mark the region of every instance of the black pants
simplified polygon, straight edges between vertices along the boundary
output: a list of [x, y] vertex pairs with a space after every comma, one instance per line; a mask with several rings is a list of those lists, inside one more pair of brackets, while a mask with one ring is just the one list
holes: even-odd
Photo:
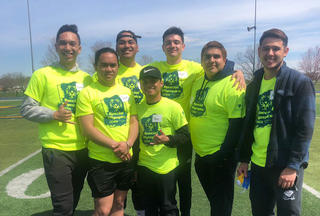
[[172, 170], [172, 171], [166, 174], [159, 174], [152, 171], [147, 168], [142, 166], [138, 166], [138, 184], [143, 185], [144, 193], [144, 200], [143, 198], [145, 209], [145, 216], [158, 216], [156, 215], [164, 216], [178, 216], [179, 212], [176, 205], [177, 203], [175, 198], [176, 192], [176, 170]]
[[234, 182], [236, 163], [233, 159], [223, 160], [216, 160], [213, 158], [205, 157], [207, 158], [202, 158], [198, 155], [196, 155], [195, 164], [195, 169], [201, 184], [203, 188], [210, 203], [211, 211], [211, 216], [230, 216], [232, 211], [232, 207], [234, 195]]
[[192, 201], [192, 192], [191, 171], [192, 149], [192, 144], [190, 139], [189, 142], [186, 143], [177, 147], [177, 153], [180, 165], [177, 169], [177, 175], [179, 194], [179, 199], [181, 216], [190, 216], [191, 205]]
[[190, 216], [191, 202], [192, 193], [191, 176], [191, 160], [190, 162], [179, 165], [177, 169], [177, 175], [179, 194], [179, 199], [181, 216]]
[[252, 211], [253, 216], [271, 216], [275, 215], [274, 210], [276, 203], [277, 207], [277, 216], [296, 216], [300, 215], [301, 211], [301, 197], [304, 169], [300, 168], [295, 184], [292, 188], [287, 189], [283, 189], [278, 186], [278, 180], [281, 173], [283, 169], [277, 168], [266, 168], [258, 166], [252, 163], [251, 168], [250, 191], [250, 196]]
[[51, 193], [51, 197], [53, 208], [53, 216], [68, 216], [73, 215], [74, 211], [77, 206], [80, 196], [81, 191], [83, 187], [84, 182], [87, 172], [87, 165], [88, 153], [87, 149], [80, 150], [76, 151], [63, 151], [55, 149], [47, 148], [42, 148], [42, 154], [45, 173], [48, 185]]

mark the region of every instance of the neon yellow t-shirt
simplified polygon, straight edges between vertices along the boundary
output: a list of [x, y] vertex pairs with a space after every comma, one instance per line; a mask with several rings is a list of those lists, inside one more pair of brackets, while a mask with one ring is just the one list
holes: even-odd
[[[136, 103], [141, 103], [144, 97], [144, 95], [141, 90], [140, 85], [139, 78], [139, 74], [142, 68], [141, 64], [136, 63], [134, 67], [127, 67], [120, 62], [119, 67], [118, 73], [116, 77], [116, 83], [120, 84], [130, 89], [131, 89], [132, 92], [134, 96]], [[97, 72], [96, 71], [93, 75], [93, 80], [96, 81], [98, 80]]]
[[169, 135], [174, 135], [175, 131], [187, 124], [187, 123], [182, 107], [177, 103], [169, 99], [162, 97], [158, 103], [152, 105], [148, 105], [145, 100], [141, 104], [137, 105], [137, 112], [139, 121], [140, 135], [140, 148], [139, 159], [138, 164], [146, 167], [154, 172], [161, 174], [165, 174], [168, 173], [177, 167], [179, 163], [177, 156], [177, 149], [168, 147], [164, 144], [154, 145], [148, 145], [152, 141], [155, 134], [162, 130], [164, 134]]
[[204, 80], [204, 75], [195, 81], [192, 90], [190, 104], [190, 121], [189, 125], [192, 143], [196, 153], [202, 157], [213, 153], [219, 150], [225, 138], [229, 125], [229, 118], [240, 118], [245, 115], [244, 90], [240, 91], [233, 87], [232, 88], [234, 81], [231, 80], [231, 75], [220, 80], [214, 81], [210, 81]]
[[158, 68], [161, 72], [164, 84], [161, 94], [162, 96], [173, 100], [179, 103], [185, 111], [187, 119], [189, 118], [188, 114], [191, 89], [193, 88], [192, 85], [195, 79], [203, 75], [203, 71], [202, 67], [199, 63], [191, 61], [186, 60], [182, 60], [179, 64], [173, 65], [169, 65], [166, 61], [154, 62], [149, 65], [151, 65]]
[[276, 81], [276, 77], [271, 78], [273, 79], [268, 80], [262, 79], [261, 87], [260, 88], [257, 107], [257, 111], [256, 124], [254, 130], [254, 141], [252, 147], [253, 155], [252, 153], [251, 160], [252, 162], [262, 167], [265, 167], [267, 153], [267, 149], [269, 142], [272, 123], [274, 105], [273, 107], [274, 89]]
[[[85, 86], [92, 82], [90, 75], [80, 70], [75, 72], [67, 71], [61, 68], [50, 66], [46, 66], [34, 72], [30, 80], [27, 88], [24, 94], [39, 102], [41, 106], [46, 107], [54, 111], [58, 110], [59, 106], [68, 100], [68, 104], [64, 108], [71, 110], [73, 114], [70, 121], [77, 122], [74, 116], [76, 107], [76, 101], [80, 90]], [[39, 123], [39, 137], [44, 148], [52, 148], [67, 151], [79, 150], [85, 148], [86, 146], [84, 137], [80, 133], [78, 124], [75, 125], [54, 120], [46, 123]]]
[[[109, 87], [102, 85], [98, 82], [94, 82], [87, 87], [83, 89], [79, 95], [77, 102], [77, 110], [76, 115], [77, 117], [94, 114], [94, 126], [106, 136], [118, 142], [123, 141], [127, 141], [129, 133], [130, 121], [130, 115], [136, 115], [136, 106], [132, 95], [130, 89], [118, 84], [111, 87]], [[122, 161], [116, 156], [111, 148], [105, 147], [95, 143], [89, 139], [88, 147], [89, 153], [89, 157], [98, 160], [113, 163], [118, 163]]]

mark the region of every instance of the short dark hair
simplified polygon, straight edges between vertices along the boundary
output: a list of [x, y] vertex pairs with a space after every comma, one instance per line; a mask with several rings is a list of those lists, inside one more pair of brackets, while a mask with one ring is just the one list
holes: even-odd
[[164, 32], [164, 33], [162, 37], [163, 39], [163, 41], [164, 43], [165, 39], [168, 35], [175, 34], [180, 36], [183, 43], [184, 43], [184, 34], [182, 30], [179, 28], [174, 26], [169, 28]]
[[203, 58], [203, 56], [208, 49], [212, 48], [216, 48], [220, 50], [224, 59], [228, 58], [227, 57], [227, 52], [223, 45], [220, 42], [216, 41], [211, 41], [204, 45], [203, 49], [202, 47], [201, 56], [201, 61]]
[[66, 24], [62, 26], [61, 26], [57, 33], [56, 38], [56, 42], [58, 42], [60, 34], [64, 33], [65, 32], [71, 32], [77, 35], [78, 41], [79, 39], [79, 44], [81, 44], [80, 36], [79, 36], [78, 32], [78, 28], [75, 24], [71, 24], [71, 25]]
[[259, 42], [260, 46], [261, 46], [264, 39], [267, 38], [277, 38], [282, 40], [283, 41], [283, 45], [286, 47], [288, 43], [288, 38], [286, 34], [281, 30], [280, 29], [272, 28], [274, 29], [270, 29], [264, 32], [263, 33], [261, 37]]
[[121, 31], [117, 34], [116, 41], [118, 44], [119, 39], [123, 37], [129, 37], [127, 36], [123, 36], [123, 33], [127, 33], [131, 34], [131, 38], [133, 38], [136, 42], [137, 44], [137, 38], [141, 38], [141, 36], [135, 34], [133, 31], [129, 30], [123, 30]]
[[112, 48], [108, 47], [103, 47], [105, 48], [102, 48], [96, 51], [95, 54], [95, 60], [94, 64], [96, 67], [99, 60], [100, 55], [101, 57], [101, 54], [106, 53], [111, 53], [115, 55], [117, 59], [118, 64], [119, 64], [118, 55], [116, 51]]

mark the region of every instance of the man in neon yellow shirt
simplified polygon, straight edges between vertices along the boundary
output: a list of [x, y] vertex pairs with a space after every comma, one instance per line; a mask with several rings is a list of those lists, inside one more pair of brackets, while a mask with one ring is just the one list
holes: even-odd
[[[191, 91], [194, 80], [198, 77], [203, 77], [203, 68], [199, 63], [182, 59], [182, 54], [185, 48], [184, 37], [183, 31], [177, 27], [171, 27], [165, 31], [162, 38], [163, 42], [162, 48], [166, 56], [166, 61], [154, 62], [149, 65], [151, 65], [158, 68], [161, 72], [164, 84], [161, 94], [163, 96], [178, 102], [183, 108], [187, 118], [189, 121], [189, 104]], [[183, 150], [178, 147], [178, 155], [180, 163], [178, 178], [180, 205], [181, 216], [190, 216], [192, 190], [191, 185], [191, 168], [192, 146], [190, 141], [183, 146]], [[238, 71], [232, 76], [237, 79], [235, 83], [240, 82], [240, 87], [245, 88], [245, 81], [242, 72]], [[228, 71], [230, 75], [234, 73], [234, 71]]]
[[87, 171], [87, 152], [85, 140], [81, 135], [79, 131], [79, 127], [75, 120], [75, 112], [77, 96], [80, 90], [91, 82], [91, 77], [86, 73], [80, 70], [76, 63], [77, 57], [81, 50], [80, 39], [76, 25], [63, 25], [59, 30], [57, 34], [55, 47], [59, 57], [59, 63], [39, 69], [33, 73], [27, 88], [25, 92], [26, 98], [21, 107], [21, 113], [27, 119], [39, 123], [39, 135], [42, 145], [42, 150], [43, 162], [48, 185], [50, 190], [53, 208], [53, 215], [58, 216], [72, 215], [78, 203]]
[[136, 115], [136, 105], [131, 90], [115, 82], [119, 67], [118, 58], [116, 51], [110, 48], [102, 48], [95, 53], [95, 68], [97, 72], [98, 80], [94, 82], [84, 89], [80, 94], [77, 101], [77, 112], [76, 114], [79, 119], [82, 130], [85, 135], [89, 140], [88, 146], [89, 154], [89, 163], [88, 182], [94, 198], [95, 208], [94, 215], [124, 215], [124, 202], [133, 177], [133, 169], [127, 161], [131, 159], [132, 152], [131, 148], [137, 137], [138, 133], [138, 123]]
[[143, 93], [140, 89], [139, 78], [139, 73], [142, 68], [140, 64], [135, 61], [135, 57], [139, 49], [137, 39], [142, 37], [137, 35], [129, 30], [123, 30], [118, 33], [116, 40], [117, 42], [116, 46], [116, 50], [119, 56], [120, 60], [119, 69], [118, 74], [116, 79], [117, 83], [118, 83], [128, 88], [130, 88], [133, 93], [136, 103], [138, 104], [142, 101], [143, 97]]
[[241, 123], [244, 116], [244, 90], [240, 91], [233, 87], [233, 82], [230, 78], [230, 71], [233, 71], [234, 63], [227, 59], [227, 53], [222, 44], [216, 41], [211, 41], [204, 46], [201, 53], [201, 63], [205, 73], [202, 77], [198, 77], [193, 85], [191, 96], [190, 119], [190, 130], [192, 143], [196, 154], [195, 167], [198, 177], [210, 203], [211, 211], [211, 215], [231, 216], [234, 190], [234, 181], [236, 164], [235, 155], [235, 148], [240, 135], [240, 129]]
[[250, 195], [252, 215], [256, 216], [265, 215], [275, 215], [275, 204], [278, 216], [297, 215], [301, 214], [302, 187], [303, 183], [304, 169], [308, 167], [309, 152], [309, 148], [313, 133], [315, 118], [315, 91], [312, 81], [302, 73], [288, 67], [284, 60], [289, 51], [287, 35], [281, 29], [270, 29], [262, 33], [259, 43], [258, 53], [263, 67], [255, 72], [253, 80], [248, 86], [246, 94], [246, 105], [247, 109], [243, 129], [243, 135], [240, 141], [241, 146], [240, 151], [240, 164], [238, 168], [238, 175], [242, 174], [247, 177], [249, 162], [251, 163], [250, 190]]
[[179, 215], [175, 200], [176, 188], [176, 170], [179, 164], [177, 156], [177, 145], [184, 145], [190, 139], [188, 129], [187, 122], [182, 108], [177, 102], [161, 96], [161, 90], [163, 83], [160, 71], [156, 68], [152, 66], [148, 66], [140, 71], [140, 78], [141, 86], [146, 98], [141, 104], [137, 105], [137, 111], [140, 129], [140, 150], [138, 164], [138, 184], [143, 185], [145, 210], [145, 216], [151, 216], [158, 215], [158, 211], [162, 215]]

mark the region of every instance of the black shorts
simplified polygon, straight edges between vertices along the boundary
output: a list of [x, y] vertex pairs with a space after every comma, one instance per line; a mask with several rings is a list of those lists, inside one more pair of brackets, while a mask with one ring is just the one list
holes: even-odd
[[116, 189], [126, 191], [131, 187], [133, 181], [133, 177], [134, 171], [132, 167], [129, 162], [114, 163], [110, 163], [97, 160], [89, 158], [89, 170], [87, 180], [92, 192], [92, 197], [97, 198], [105, 197], [113, 194]]

